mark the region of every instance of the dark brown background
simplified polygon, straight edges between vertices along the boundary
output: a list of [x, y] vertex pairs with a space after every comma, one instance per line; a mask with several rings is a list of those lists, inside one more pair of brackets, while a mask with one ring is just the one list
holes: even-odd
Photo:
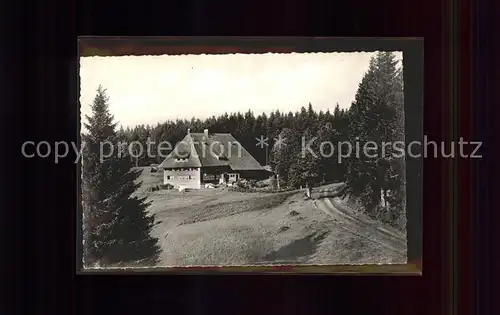
[[[108, 37], [104, 36], [98, 37], [81, 36], [78, 40], [78, 51], [80, 57], [101, 56], [122, 56], [198, 54], [268, 53], [346, 52], [365, 51], [401, 51], [404, 57], [405, 83], [405, 122], [406, 142], [422, 141], [423, 99], [423, 39], [414, 37], [384, 39], [380, 38], [304, 37], [210, 37]], [[260, 273], [280, 272], [309, 274], [354, 273], [375, 274], [396, 273], [410, 275], [421, 274], [422, 268], [422, 189], [421, 185], [422, 159], [411, 159], [406, 161], [407, 197], [406, 195], [408, 224], [407, 222], [408, 265], [388, 265], [375, 268], [371, 266], [340, 266], [321, 268], [294, 268], [290, 266], [276, 266], [269, 268], [260, 268]], [[192, 273], [213, 272], [235, 273], [235, 271], [256, 273], [259, 268], [228, 268], [199, 267], [195, 268], [184, 268], [182, 271]], [[170, 268], [168, 273], [177, 272], [182, 268], [176, 269]], [[78, 230], [78, 243], [81, 238], [81, 230]], [[80, 245], [77, 249], [79, 253], [83, 250]], [[82, 224], [78, 219], [78, 227]], [[81, 255], [77, 259], [81, 262]], [[81, 263], [78, 268], [82, 268]]]
[[[1, 239], [6, 243], [2, 255], [1, 281], [5, 290], [1, 292], [0, 313], [5, 314], [151, 314], [313, 314], [322, 313], [373, 314], [468, 314], [480, 310], [489, 314], [499, 313], [480, 305], [487, 304], [486, 279], [496, 276], [484, 258], [495, 243], [486, 241], [494, 238], [491, 229], [495, 205], [488, 201], [496, 187], [485, 176], [494, 174], [497, 167], [486, 154], [491, 148], [483, 148], [485, 158], [475, 165], [465, 159], [457, 162], [429, 159], [424, 162], [424, 275], [420, 277], [308, 277], [286, 276], [179, 276], [157, 277], [75, 276], [75, 236], [76, 167], [69, 158], [56, 165], [47, 159], [25, 160], [18, 155], [21, 141], [75, 141], [77, 119], [75, 75], [77, 46], [76, 35], [142, 35], [325, 36], [412, 36], [425, 38], [425, 109], [424, 130], [430, 139], [437, 141], [451, 139], [453, 130], [468, 141], [479, 136], [492, 140], [497, 135], [489, 128], [494, 125], [496, 113], [485, 106], [494, 100], [487, 97], [499, 82], [498, 72], [488, 79], [484, 76], [495, 68], [491, 58], [500, 52], [491, 44], [494, 10], [492, 0], [481, 0], [481, 33], [477, 33], [479, 7], [468, 1], [353, 1], [316, 3], [312, 1], [236, 1], [214, 4], [186, 0], [166, 2], [154, 7], [150, 2], [119, 3], [101, 2], [81, 4], [70, 1], [46, 1], [33, 7], [12, 3], [1, 22], [7, 22], [1, 48], [2, 74], [2, 134], [8, 138], [2, 147], [3, 185], [1, 190], [3, 205]], [[461, 211], [454, 216], [459, 222], [459, 250], [453, 252], [450, 240], [450, 211], [459, 206]], [[450, 263], [454, 252], [460, 263], [459, 268]], [[452, 177], [452, 167], [460, 168], [458, 175]], [[479, 174], [483, 175], [481, 182], [473, 183]], [[452, 75], [459, 64], [460, 76]]]

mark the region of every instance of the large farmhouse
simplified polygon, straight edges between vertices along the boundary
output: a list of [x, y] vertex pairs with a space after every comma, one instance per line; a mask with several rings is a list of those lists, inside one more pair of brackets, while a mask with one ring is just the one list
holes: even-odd
[[195, 189], [201, 188], [202, 184], [209, 183], [233, 182], [241, 179], [265, 179], [270, 175], [269, 171], [263, 168], [257, 160], [247, 151], [241, 145], [230, 133], [211, 133], [206, 129], [201, 133], [191, 133], [189, 128], [187, 134], [183, 140], [176, 145], [174, 149], [158, 167], [164, 170], [164, 184], [169, 184], [174, 186]]

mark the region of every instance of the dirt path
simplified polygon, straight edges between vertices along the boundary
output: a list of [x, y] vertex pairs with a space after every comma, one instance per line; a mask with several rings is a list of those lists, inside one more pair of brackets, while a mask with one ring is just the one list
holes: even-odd
[[333, 198], [327, 198], [324, 200], [326, 204], [339, 215], [343, 216], [347, 220], [355, 224], [366, 227], [370, 227], [377, 234], [379, 238], [385, 238], [389, 240], [389, 242], [394, 242], [396, 248], [406, 248], [406, 239], [405, 235], [401, 232], [394, 229], [394, 228], [382, 225], [381, 223], [373, 220], [364, 219], [350, 215], [350, 211], [342, 204]]
[[381, 228], [373, 223], [368, 223], [353, 217], [346, 212], [341, 210], [328, 198], [317, 200], [314, 204], [324, 213], [330, 217], [332, 221], [329, 226], [332, 233], [329, 234], [319, 247], [317, 252], [311, 256], [310, 262], [314, 263], [369, 264], [392, 263], [407, 263], [406, 252], [407, 248], [404, 236], [395, 234]]
[[382, 231], [374, 227], [364, 223], [357, 219], [352, 217], [347, 214], [342, 212], [333, 205], [329, 199], [326, 198], [316, 201], [316, 206], [333, 218], [336, 222], [340, 223], [340, 227], [354, 234], [383, 246], [390, 250], [397, 252], [404, 252], [406, 246], [405, 245], [405, 240]]

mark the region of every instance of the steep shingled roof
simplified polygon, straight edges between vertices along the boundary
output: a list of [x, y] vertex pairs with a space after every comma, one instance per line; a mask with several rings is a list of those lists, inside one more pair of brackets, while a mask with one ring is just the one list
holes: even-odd
[[[188, 133], [185, 137], [165, 159], [160, 165], [161, 168], [182, 168], [199, 167], [222, 166], [228, 166], [235, 171], [240, 170], [263, 170], [263, 168], [257, 160], [241, 146], [237, 140], [230, 133], [219, 133], [209, 134], [208, 138], [202, 133]], [[176, 159], [176, 151], [180, 155], [187, 158], [183, 160]]]
[[192, 154], [193, 150], [193, 142], [192, 138], [188, 134], [182, 141], [177, 144], [175, 148], [165, 159], [158, 167], [161, 168], [185, 168], [200, 167], [202, 166], [201, 162], [199, 158], [196, 154]]

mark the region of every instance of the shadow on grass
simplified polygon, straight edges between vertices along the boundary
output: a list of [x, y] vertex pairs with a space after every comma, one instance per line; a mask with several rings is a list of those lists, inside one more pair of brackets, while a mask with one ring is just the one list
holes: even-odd
[[304, 259], [311, 255], [315, 252], [318, 245], [328, 234], [330, 232], [327, 231], [323, 232], [319, 232], [294, 241], [276, 251], [272, 252], [265, 256], [264, 260], [266, 260], [260, 264], [298, 264], [302, 263]]

